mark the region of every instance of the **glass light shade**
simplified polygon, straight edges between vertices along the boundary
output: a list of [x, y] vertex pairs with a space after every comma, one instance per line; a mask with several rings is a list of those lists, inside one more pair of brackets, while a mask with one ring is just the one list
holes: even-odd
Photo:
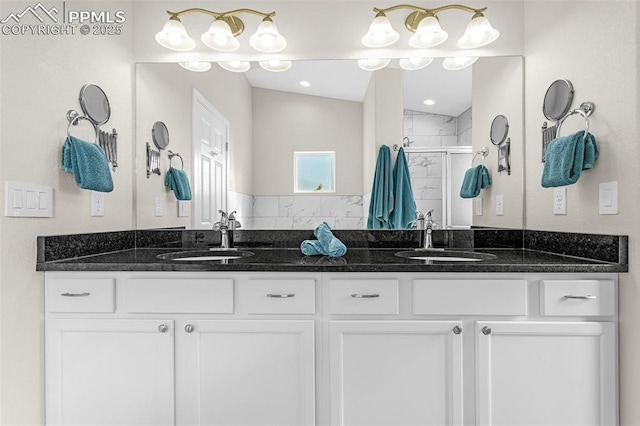
[[436, 46], [446, 41], [448, 37], [448, 33], [442, 29], [437, 18], [434, 16], [426, 16], [419, 23], [415, 33], [409, 38], [409, 46], [416, 48], [428, 48]]
[[206, 33], [202, 34], [201, 39], [204, 44], [209, 47], [216, 50], [225, 52], [236, 51], [239, 47], [239, 43], [233, 35], [229, 26], [223, 19], [215, 19]]
[[188, 62], [182, 62], [178, 64], [189, 71], [200, 72], [204, 72], [208, 71], [211, 67], [211, 63], [210, 62], [198, 61], [192, 61]]
[[430, 64], [433, 60], [433, 58], [427, 57], [414, 57], [410, 58], [403, 58], [399, 60], [399, 66], [405, 70], [411, 71], [418, 70], [424, 68]]
[[463, 69], [471, 65], [477, 61], [478, 57], [448, 57], [443, 60], [443, 67], [447, 70], [454, 71]]
[[268, 71], [275, 72], [281, 72], [286, 71], [290, 69], [292, 65], [292, 61], [278, 60], [270, 60], [266, 61], [259, 61], [259, 66]]
[[195, 46], [195, 41], [188, 35], [184, 26], [179, 19], [169, 19], [165, 24], [162, 30], [155, 35], [155, 39], [157, 43], [166, 48], [177, 51], [187, 51], [192, 50]]
[[366, 71], [376, 71], [384, 68], [390, 63], [390, 59], [371, 58], [367, 59], [358, 59], [358, 66], [362, 69]]
[[219, 66], [228, 71], [241, 73], [249, 70], [251, 66], [250, 62], [242, 61], [228, 61], [226, 62], [218, 62]]
[[492, 27], [487, 18], [481, 15], [473, 18], [466, 28], [464, 35], [458, 40], [457, 45], [459, 48], [468, 49], [481, 47], [490, 44], [498, 38], [500, 33]]
[[255, 33], [251, 35], [249, 42], [252, 47], [258, 51], [270, 53], [282, 51], [287, 45], [286, 39], [281, 35], [273, 22], [269, 19], [265, 19], [259, 25]]
[[399, 38], [399, 33], [393, 29], [389, 20], [386, 16], [382, 15], [374, 18], [374, 19], [370, 25], [368, 32], [362, 37], [361, 41], [364, 46], [373, 48], [390, 46], [396, 42]]

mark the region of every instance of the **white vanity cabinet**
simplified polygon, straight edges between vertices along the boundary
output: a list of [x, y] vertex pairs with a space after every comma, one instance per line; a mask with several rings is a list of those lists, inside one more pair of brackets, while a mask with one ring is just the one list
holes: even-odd
[[46, 421], [48, 425], [241, 425], [396, 426], [431, 425], [472, 426], [617, 425], [617, 276], [613, 274], [549, 274], [238, 272], [46, 272]]

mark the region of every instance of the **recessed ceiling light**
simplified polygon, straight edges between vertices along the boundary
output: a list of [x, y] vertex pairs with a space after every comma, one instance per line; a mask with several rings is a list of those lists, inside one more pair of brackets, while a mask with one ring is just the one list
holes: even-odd
[[436, 102], [432, 99], [426, 99], [423, 103], [426, 105], [430, 106], [435, 104]]
[[299, 84], [304, 87], [310, 87], [311, 84], [307, 81], [300, 81], [300, 83]]

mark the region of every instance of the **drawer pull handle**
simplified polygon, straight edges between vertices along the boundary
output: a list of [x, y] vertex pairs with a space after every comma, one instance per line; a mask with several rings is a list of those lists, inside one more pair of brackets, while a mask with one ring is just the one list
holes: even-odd
[[267, 293], [266, 297], [271, 298], [290, 298], [295, 297], [295, 294], [291, 293], [277, 294], [270, 294], [272, 293], [268, 294]]
[[597, 296], [593, 295], [580, 296], [572, 295], [565, 295], [564, 298], [567, 299], [577, 299], [586, 300], [593, 299], [597, 299]]
[[452, 331], [453, 331], [454, 334], [458, 335], [462, 333], [462, 328], [460, 326], [456, 325], [457, 326], [454, 326]]
[[354, 298], [378, 298], [381, 296], [378, 294], [351, 294], [351, 297]]
[[61, 296], [66, 297], [85, 297], [90, 296], [91, 293], [87, 292], [81, 293], [71, 293], [65, 292], [67, 293], [62, 293]]
[[162, 324], [158, 326], [158, 331], [161, 333], [166, 333], [168, 330], [169, 329], [167, 325], [163, 324]]
[[490, 335], [492, 332], [491, 328], [486, 326], [482, 328], [481, 331], [484, 335]]

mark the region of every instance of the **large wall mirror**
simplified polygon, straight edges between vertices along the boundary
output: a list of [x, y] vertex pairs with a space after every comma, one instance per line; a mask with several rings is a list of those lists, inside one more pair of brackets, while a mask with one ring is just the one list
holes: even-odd
[[[376, 72], [359, 70], [356, 60], [314, 61], [295, 61], [289, 71], [280, 73], [267, 72], [256, 66], [246, 73], [231, 73], [214, 64], [210, 71], [200, 73], [189, 71], [174, 63], [140, 63], [136, 65], [136, 228], [141, 229], [165, 227], [209, 227], [208, 223], [193, 223], [193, 217], [203, 218], [203, 211], [225, 202], [228, 212], [236, 210], [244, 229], [312, 229], [324, 220], [336, 229], [363, 229], [366, 223], [377, 150], [380, 144], [405, 146], [418, 210], [437, 209], [434, 218], [443, 227], [466, 227], [473, 225], [495, 227], [523, 227], [523, 217], [522, 62], [522, 57], [489, 57], [478, 60], [472, 67], [459, 71], [445, 71], [439, 59], [420, 71], [405, 71], [394, 65]], [[144, 176], [145, 142], [151, 142], [153, 122], [163, 121], [170, 130], [172, 149], [185, 159], [184, 169], [192, 179], [193, 202], [188, 216], [178, 214], [178, 203], [164, 186], [164, 176]], [[293, 183], [295, 166], [294, 152], [333, 152], [335, 156], [335, 188], [331, 191], [295, 192]], [[474, 200], [460, 203], [457, 176], [471, 166], [472, 153], [484, 146], [492, 148], [487, 162], [496, 184], [482, 193], [486, 211], [476, 216]], [[514, 173], [507, 179], [497, 172], [497, 154], [488, 136], [492, 118], [498, 114], [509, 115], [513, 143]], [[226, 174], [228, 191], [224, 196], [208, 193], [201, 180], [216, 173]], [[505, 197], [505, 214], [497, 217], [490, 208], [496, 195]], [[206, 100], [211, 116], [201, 118], [195, 98]], [[159, 198], [164, 203], [163, 216], [157, 216], [155, 206]], [[162, 174], [168, 168], [169, 158], [161, 158]]]

